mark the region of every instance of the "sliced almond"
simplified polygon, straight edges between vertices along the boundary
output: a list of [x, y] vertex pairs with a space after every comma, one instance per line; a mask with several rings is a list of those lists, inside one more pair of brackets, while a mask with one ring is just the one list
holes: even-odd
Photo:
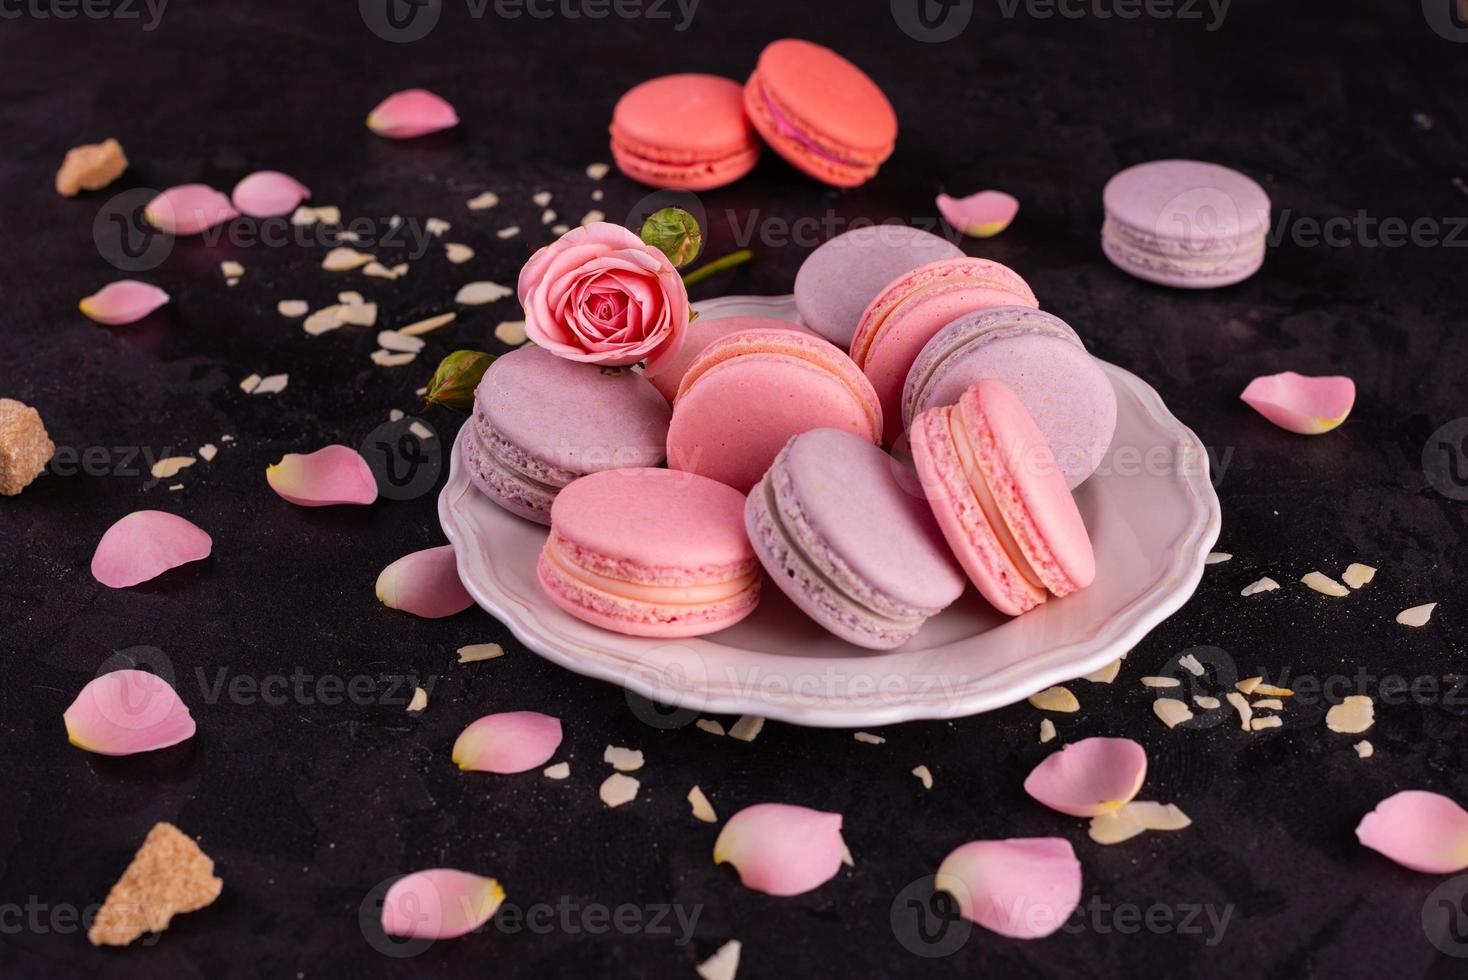
[[1169, 728], [1173, 728], [1192, 719], [1194, 715], [1185, 702], [1172, 698], [1157, 698], [1153, 704], [1154, 712]]
[[192, 456], [175, 456], [159, 460], [152, 465], [151, 470], [152, 476], [157, 479], [167, 479], [173, 477], [186, 468], [193, 466], [198, 461]]
[[227, 278], [233, 278], [237, 279], [245, 274], [245, 267], [239, 262], [232, 260], [225, 260], [220, 263], [221, 273]]
[[418, 420], [414, 420], [409, 427], [409, 431], [420, 440], [426, 441], [435, 437], [436, 433], [422, 422]]
[[763, 717], [751, 715], [743, 715], [732, 725], [728, 732], [729, 736], [735, 739], [751, 743], [760, 733], [765, 721]]
[[395, 280], [399, 277], [397, 272], [378, 261], [375, 260], [366, 264], [363, 269], [363, 274], [370, 277], [379, 278], [389, 280]]
[[375, 324], [378, 313], [378, 307], [376, 303], [360, 303], [341, 306], [339, 316], [342, 324], [365, 327], [370, 327]]
[[1250, 596], [1264, 592], [1276, 590], [1280, 588], [1279, 583], [1272, 579], [1266, 576], [1246, 586], [1241, 592], [1241, 596]]
[[884, 745], [887, 739], [864, 731], [858, 731], [853, 733], [854, 740], [862, 743], [874, 745]]
[[399, 333], [408, 336], [420, 336], [438, 329], [454, 320], [457, 314], [453, 312], [448, 312], [424, 319], [399, 329]]
[[606, 216], [604, 212], [600, 210], [594, 209], [587, 212], [580, 220], [579, 224], [584, 227], [590, 224], [597, 223], [605, 221]]
[[696, 723], [696, 727], [702, 731], [718, 736], [724, 736], [726, 733], [723, 725], [718, 720], [703, 718], [699, 718]]
[[411, 363], [416, 359], [417, 355], [413, 353], [401, 352], [394, 352], [383, 349], [373, 351], [371, 358], [372, 362], [383, 367], [394, 367], [401, 366]]
[[1122, 659], [1117, 659], [1098, 670], [1083, 676], [1085, 680], [1095, 683], [1112, 683], [1118, 675], [1122, 664]]
[[1283, 710], [1285, 704], [1282, 700], [1275, 698], [1268, 698], [1254, 701], [1251, 706], [1254, 710]]
[[913, 775], [919, 779], [925, 790], [931, 790], [934, 782], [931, 771], [927, 765], [918, 765], [911, 771]]
[[436, 237], [440, 237], [451, 228], [451, 223], [443, 219], [435, 217], [429, 217], [425, 222], [425, 230]]
[[644, 756], [642, 751], [623, 747], [608, 745], [604, 752], [603, 761], [613, 766], [613, 768], [621, 772], [627, 772], [636, 771], [644, 766]]
[[1250, 723], [1250, 731], [1258, 731], [1281, 727], [1283, 723], [1281, 718], [1277, 716], [1253, 717]]
[[253, 393], [260, 384], [262, 379], [259, 374], [251, 374], [239, 382], [239, 386], [242, 391], [248, 394]]
[[707, 823], [717, 823], [717, 816], [710, 802], [699, 786], [695, 785], [687, 795], [687, 800], [691, 806], [693, 816], [700, 821]]
[[197, 455], [206, 462], [212, 462], [216, 457], [219, 450], [213, 443], [206, 443], [197, 450]]
[[1205, 565], [1212, 565], [1226, 562], [1232, 559], [1233, 555], [1229, 553], [1221, 552], [1210, 552], [1205, 559]]
[[1402, 611], [1396, 616], [1396, 623], [1411, 627], [1420, 627], [1427, 624], [1437, 603], [1433, 602], [1409, 608]]
[[499, 229], [496, 233], [497, 237], [503, 240], [512, 238], [520, 233], [520, 227], [514, 225]]
[[571, 772], [569, 763], [565, 762], [561, 762], [550, 765], [543, 770], [543, 775], [553, 780], [564, 780], [568, 778]]
[[1374, 753], [1374, 747], [1370, 741], [1362, 740], [1353, 746], [1359, 758], [1363, 759], [1372, 757]]
[[599, 797], [606, 806], [610, 808], [618, 807], [635, 799], [640, 785], [638, 780], [618, 772], [611, 775], [602, 783], [599, 789]]
[[550, 231], [557, 236], [562, 236], [569, 232], [570, 226], [564, 223], [559, 223], [552, 226]]
[[1251, 693], [1255, 695], [1278, 697], [1289, 697], [1293, 695], [1293, 690], [1261, 682], [1254, 685]]
[[1242, 693], [1235, 692], [1228, 692], [1225, 696], [1227, 701], [1235, 708], [1239, 715], [1242, 729], [1247, 732], [1251, 730], [1252, 709]]
[[729, 940], [710, 957], [695, 967], [696, 974], [703, 980], [735, 980], [738, 970], [742, 946], [739, 940]]
[[336, 225], [341, 223], [341, 216], [340, 209], [335, 206], [322, 206], [314, 209], [314, 213], [317, 219], [321, 222], [330, 225]]
[[544, 208], [549, 204], [552, 198], [551, 192], [547, 191], [539, 191], [532, 195], [532, 200], [536, 206]]
[[547, 208], [542, 213], [541, 219], [543, 225], [549, 225], [556, 221], [557, 217], [557, 213], [552, 209]]
[[590, 163], [586, 168], [586, 175], [593, 180], [599, 180], [606, 176], [610, 169], [608, 164], [600, 162]]
[[415, 688], [409, 704], [406, 709], [408, 713], [413, 714], [420, 713], [425, 710], [428, 705], [428, 696], [426, 691], [420, 686]]
[[345, 306], [338, 304], [334, 304], [311, 313], [304, 321], [303, 328], [308, 335], [316, 336], [337, 329], [343, 325], [344, 321], [342, 316]]
[[454, 264], [462, 264], [474, 258], [475, 252], [473, 248], [462, 243], [450, 242], [445, 244], [445, 250], [448, 261]]
[[276, 394], [284, 390], [288, 386], [289, 375], [281, 373], [267, 376], [261, 379], [251, 394], [257, 395]]
[[344, 246], [340, 246], [329, 251], [322, 261], [322, 268], [327, 271], [350, 271], [361, 267], [374, 260], [375, 256]]
[[1301, 582], [1313, 590], [1325, 595], [1336, 597], [1343, 597], [1349, 595], [1350, 591], [1338, 582], [1318, 571], [1312, 571], [1301, 577]]
[[1178, 678], [1161, 676], [1145, 676], [1139, 679], [1142, 685], [1149, 688], [1172, 688], [1180, 686], [1181, 682]]
[[1047, 718], [1043, 718], [1040, 723], [1039, 728], [1039, 740], [1041, 744], [1045, 744], [1057, 737], [1057, 732], [1056, 727], [1051, 719]]
[[1378, 570], [1374, 567], [1360, 563], [1351, 563], [1342, 575], [1343, 582], [1352, 589], [1358, 589], [1371, 582]]
[[494, 333], [496, 339], [509, 346], [518, 346], [525, 343], [527, 338], [525, 321], [503, 321], [496, 326]]
[[1221, 706], [1221, 702], [1216, 697], [1201, 695], [1195, 695], [1192, 700], [1197, 706], [1206, 710], [1216, 710]]
[[1262, 677], [1258, 676], [1244, 679], [1236, 683], [1236, 689], [1243, 694], [1247, 695], [1251, 695], [1262, 682]]
[[485, 661], [503, 656], [505, 651], [499, 643], [484, 643], [468, 645], [458, 648], [457, 652], [459, 658], [458, 663], [462, 664]]
[[1326, 714], [1325, 724], [1331, 731], [1344, 734], [1359, 734], [1370, 728], [1374, 722], [1374, 703], [1370, 697], [1362, 695], [1348, 696], [1339, 704], [1332, 706]]
[[514, 289], [489, 281], [475, 281], [467, 284], [460, 289], [455, 297], [455, 302], [464, 305], [482, 305], [494, 302], [514, 294]]
[[488, 209], [496, 206], [499, 202], [498, 196], [493, 192], [486, 191], [478, 195], [467, 202], [467, 207], [471, 210], [475, 211]]
[[1040, 710], [1062, 713], [1074, 713], [1080, 710], [1080, 703], [1073, 693], [1063, 686], [1054, 686], [1030, 696], [1028, 700], [1031, 705]]
[[383, 330], [378, 333], [377, 342], [382, 348], [392, 351], [414, 353], [420, 352], [425, 347], [425, 341], [419, 337], [405, 334], [392, 330]]
[[277, 303], [277, 311], [284, 317], [294, 319], [304, 316], [309, 310], [309, 304], [303, 300], [282, 300]]
[[1206, 672], [1206, 667], [1192, 654], [1187, 654], [1179, 659], [1179, 665], [1195, 676], [1202, 677]]

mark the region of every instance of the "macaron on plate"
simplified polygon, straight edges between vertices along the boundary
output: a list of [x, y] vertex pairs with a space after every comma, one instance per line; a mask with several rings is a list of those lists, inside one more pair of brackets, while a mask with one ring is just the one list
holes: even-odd
[[[440, 522], [455, 548], [461, 580], [477, 602], [535, 652], [571, 670], [615, 683], [640, 696], [629, 703], [658, 724], [691, 723], [699, 713], [751, 714], [816, 727], [866, 727], [908, 720], [958, 717], [1002, 707], [1105, 666], [1125, 653], [1191, 596], [1222, 523], [1203, 445], [1143, 381], [1116, 366], [1099, 364], [1115, 393], [1117, 411], [1112, 449], [1073, 497], [1094, 556], [1094, 582], [1080, 587], [1089, 570], [1059, 510], [1040, 504], [1011, 516], [1041, 521], [1051, 555], [1017, 553], [1038, 582], [1025, 591], [1037, 605], [1012, 619], [963, 583], [976, 569], [948, 564], [932, 536], [899, 535], [904, 542], [925, 541], [924, 556], [907, 556], [923, 575], [896, 579], [882, 567], [882, 536], [921, 518], [885, 480], [919, 493], [914, 475], [898, 465], [880, 478], [862, 468], [885, 461], [865, 435], [853, 432], [802, 436], [777, 454], [769, 487], [759, 480], [739, 517], [755, 527], [748, 553], [734, 554], [727, 538], [694, 539], [678, 522], [689, 517], [670, 508], [667, 525], [645, 535], [620, 535], [604, 520], [585, 521], [579, 494], [556, 498], [555, 530], [513, 514], [473, 486], [466, 448], [475, 431], [470, 423], [460, 430], [439, 504]], [[598, 607], [653, 622], [668, 595], [694, 616], [726, 617], [733, 626], [705, 633], [708, 622], [649, 628], [644, 636], [604, 629], [564, 609], [542, 574], [580, 588], [590, 583], [616, 601], [588, 593]], [[798, 321], [794, 297], [730, 297], [699, 304], [701, 324], [736, 316]], [[970, 408], [979, 425], [996, 426], [1017, 444], [1025, 441], [1014, 416], [991, 397]], [[659, 576], [648, 592], [632, 573], [644, 564], [669, 567], [669, 562], [690, 572], [688, 579]], [[765, 567], [756, 607], [740, 574], [752, 556]], [[831, 482], [863, 487], [842, 500], [810, 489]], [[681, 537], [708, 554], [657, 551]], [[853, 513], [873, 523], [869, 537], [849, 533]], [[809, 591], [775, 579], [771, 566], [810, 583]], [[697, 479], [687, 472], [658, 471], [657, 481]], [[580, 482], [630, 480], [612, 471]], [[546, 553], [562, 567], [541, 572]], [[1030, 485], [1032, 504], [1049, 491]], [[570, 540], [569, 548], [552, 543], [553, 533]]]

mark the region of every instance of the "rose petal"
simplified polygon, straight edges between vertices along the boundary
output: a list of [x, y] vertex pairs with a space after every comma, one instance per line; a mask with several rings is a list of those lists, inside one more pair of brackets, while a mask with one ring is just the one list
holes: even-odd
[[176, 235], [192, 235], [240, 215], [224, 194], [204, 184], [187, 184], [168, 189], [155, 196], [145, 207], [144, 216], [153, 225], [164, 232]]
[[1339, 426], [1347, 417], [1354, 403], [1356, 391], [1352, 379], [1342, 376], [1310, 377], [1290, 372], [1252, 379], [1240, 398], [1274, 424], [1291, 432], [1310, 435], [1326, 433]]
[[504, 900], [505, 892], [495, 879], [453, 869], [439, 868], [411, 873], [400, 878], [389, 887], [384, 897], [381, 920], [383, 931], [391, 936], [432, 939], [451, 939], [470, 933], [491, 919]]
[[935, 888], [953, 894], [963, 916], [992, 931], [1013, 938], [1025, 939], [1046, 937], [1061, 928], [1081, 900], [1081, 869], [1070, 842], [1059, 838], [1030, 838], [969, 842], [952, 851], [940, 866], [935, 879]]
[[310, 190], [298, 181], [284, 173], [266, 170], [250, 174], [237, 183], [232, 193], [233, 204], [241, 212], [252, 217], [270, 217], [291, 213], [304, 200], [311, 196]]
[[1079, 817], [1092, 817], [1113, 811], [1130, 802], [1142, 786], [1147, 771], [1147, 757], [1142, 745], [1130, 739], [1095, 737], [1073, 743], [1052, 754], [1035, 767], [1024, 783], [1025, 790], [1032, 798], [1057, 811]]
[[392, 94], [376, 106], [367, 117], [367, 127], [380, 136], [397, 139], [406, 139], [457, 126], [459, 119], [453, 107], [445, 100], [433, 93], [423, 89], [411, 89]]
[[1013, 196], [999, 191], [985, 190], [966, 197], [957, 199], [945, 194], [938, 195], [936, 202], [939, 211], [949, 224], [966, 235], [981, 238], [989, 238], [1005, 230], [1017, 214], [1019, 203]]
[[789, 896], [811, 891], [835, 876], [842, 863], [841, 815], [793, 805], [766, 803], [747, 807], [730, 818], [717, 838], [713, 854], [715, 864], [730, 863], [736, 868], [745, 887], [771, 895]]
[[156, 674], [134, 669], [121, 669], [96, 677], [85, 686], [63, 715], [69, 741], [79, 748], [101, 755], [120, 756], [159, 749], [185, 741], [195, 734], [196, 726], [187, 707], [170, 684]]
[[412, 553], [395, 561], [382, 570], [376, 582], [376, 596], [388, 608], [405, 611], [424, 618], [441, 618], [457, 614], [470, 607], [474, 601], [464, 588], [458, 574], [453, 546], [445, 545]]
[[533, 711], [491, 713], [465, 727], [453, 746], [452, 759], [461, 770], [509, 774], [527, 771], [543, 765], [553, 757], [562, 740], [562, 729], [560, 719]]
[[91, 572], [98, 582], [110, 588], [126, 588], [152, 579], [172, 568], [208, 557], [212, 550], [211, 536], [186, 519], [170, 513], [154, 510], [143, 510], [128, 514], [112, 525], [100, 539], [91, 562]]
[[266, 475], [268, 483], [277, 494], [289, 502], [302, 506], [326, 506], [338, 504], [372, 504], [377, 496], [377, 485], [366, 460], [356, 451], [344, 445], [330, 445], [310, 454], [288, 453], [277, 463], [267, 468]]
[[79, 306], [82, 313], [94, 321], [109, 325], [129, 324], [141, 319], [168, 302], [170, 298], [169, 294], [157, 286], [134, 280], [121, 280], [106, 285], [96, 293], [81, 300]]
[[1435, 874], [1454, 873], [1468, 869], [1468, 811], [1448, 797], [1433, 792], [1408, 790], [1386, 798], [1370, 813], [1365, 816], [1356, 830], [1358, 840], [1364, 845], [1413, 870]]

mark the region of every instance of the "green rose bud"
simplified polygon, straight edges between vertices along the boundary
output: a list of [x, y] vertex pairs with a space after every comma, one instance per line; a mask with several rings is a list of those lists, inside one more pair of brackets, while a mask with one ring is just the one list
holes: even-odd
[[644, 243], [659, 249], [666, 255], [675, 268], [685, 266], [696, 258], [702, 248], [702, 233], [696, 219], [686, 211], [675, 207], [667, 207], [654, 212], [644, 222], [640, 231], [640, 237]]
[[473, 406], [474, 392], [489, 365], [496, 359], [496, 355], [473, 350], [458, 350], [445, 357], [440, 363], [428, 385], [425, 396], [425, 407], [439, 405], [451, 410], [468, 412]]

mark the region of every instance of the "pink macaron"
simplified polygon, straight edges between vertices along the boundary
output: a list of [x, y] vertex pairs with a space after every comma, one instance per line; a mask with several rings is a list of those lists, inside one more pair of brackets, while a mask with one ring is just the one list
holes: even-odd
[[616, 103], [610, 128], [612, 154], [618, 169], [630, 178], [653, 187], [695, 190], [705, 190], [727, 185], [748, 173], [758, 160], [758, 141], [744, 113], [742, 87], [734, 80], [707, 74], [678, 74], [651, 79], [632, 88]]
[[916, 471], [944, 536], [971, 580], [996, 609], [1008, 615], [1019, 615], [1046, 601], [1048, 595], [1063, 596], [1090, 585], [1096, 572], [1094, 552], [1083, 519], [1042, 434], [1018, 397], [1002, 382], [982, 379], [964, 392], [956, 405], [932, 408], [918, 415], [910, 431]]
[[871, 381], [880, 399], [885, 420], [884, 440], [894, 444], [903, 431], [902, 394], [909, 373], [923, 347], [946, 325], [966, 313], [995, 306], [1039, 306], [1031, 288], [1016, 272], [999, 263], [977, 258], [957, 258], [928, 263], [896, 279], [872, 300], [860, 319], [851, 345], [851, 356]]
[[663, 469], [640, 468], [601, 472], [579, 479], [560, 492], [551, 510], [551, 531], [538, 562], [538, 581], [558, 607], [585, 622], [623, 634], [654, 637], [682, 637], [702, 635], [730, 626], [747, 616], [757, 606], [761, 581], [759, 564], [743, 526], [744, 495], [722, 484], [696, 475]]
[[836, 187], [855, 187], [869, 180], [893, 151], [898, 129], [895, 111], [879, 87], [861, 70], [834, 51], [803, 40], [785, 39], [773, 42], [765, 48], [744, 88], [744, 109], [762, 138], [779, 154], [803, 172]]
[[706, 476], [746, 493], [754, 486], [791, 436], [817, 428], [837, 428], [874, 443], [880, 442], [883, 412], [869, 381], [840, 349], [813, 334], [781, 329], [753, 329], [731, 334], [709, 345], [691, 364], [680, 382], [666, 443], [669, 467]]
[[809, 329], [802, 325], [767, 317], [729, 317], [713, 318], [699, 317], [690, 323], [682, 344], [674, 355], [663, 360], [655, 373], [648, 372], [646, 377], [670, 404], [674, 401], [682, 379], [691, 364], [707, 347], [730, 334], [752, 329], [768, 329], [810, 333]]

